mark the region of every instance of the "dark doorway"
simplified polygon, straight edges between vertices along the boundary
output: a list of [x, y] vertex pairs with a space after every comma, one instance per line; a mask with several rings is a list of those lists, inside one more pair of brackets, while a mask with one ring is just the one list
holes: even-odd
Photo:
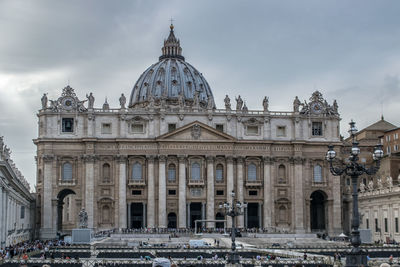
[[316, 191], [311, 194], [310, 221], [311, 219], [311, 230], [314, 231], [322, 231], [326, 229], [325, 220], [325, 204], [326, 198], [324, 193], [320, 191]]
[[73, 190], [69, 189], [65, 189], [61, 191], [60, 191], [57, 196], [57, 231], [62, 231], [63, 215], [64, 201], [65, 197], [66, 197], [71, 194], [75, 195], [75, 193]]
[[[225, 218], [221, 213], [217, 213], [215, 217], [216, 220], [224, 220]], [[224, 228], [224, 222], [216, 222], [216, 228], [220, 229]]]
[[248, 203], [247, 210], [247, 228], [259, 228], [259, 213], [258, 215], [259, 208], [259, 204], [257, 203]]
[[[190, 228], [195, 228], [195, 221], [197, 220], [201, 220], [202, 218], [202, 203], [191, 203], [190, 206]], [[198, 223], [197, 226], [199, 228], [201, 228], [202, 224], [200, 223]]]
[[130, 228], [136, 229], [144, 227], [143, 222], [144, 217], [143, 214], [143, 203], [131, 203], [131, 213]]
[[177, 217], [175, 213], [169, 213], [168, 216], [168, 226], [166, 227], [171, 228], [175, 229], [177, 226]]

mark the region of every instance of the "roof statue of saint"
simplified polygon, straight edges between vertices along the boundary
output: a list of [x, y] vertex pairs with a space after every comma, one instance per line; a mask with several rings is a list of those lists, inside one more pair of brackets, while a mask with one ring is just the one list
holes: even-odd
[[[171, 24], [169, 36], [164, 42], [162, 49], [162, 54], [159, 58], [159, 61], [146, 69], [137, 81], [132, 90], [129, 103], [129, 108], [140, 108], [149, 107], [153, 108], [175, 107], [191, 107], [195, 104], [202, 109], [210, 108], [210, 103], [212, 103], [212, 108], [215, 108], [215, 103], [211, 89], [207, 82], [201, 73], [191, 65], [187, 63], [182, 55], [182, 50], [179, 39], [175, 37], [173, 24]], [[197, 104], [197, 97], [199, 102]]]

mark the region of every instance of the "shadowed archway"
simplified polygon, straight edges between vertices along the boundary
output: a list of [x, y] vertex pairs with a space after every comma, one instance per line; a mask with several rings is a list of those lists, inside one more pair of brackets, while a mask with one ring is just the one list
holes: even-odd
[[73, 190], [69, 189], [64, 189], [60, 191], [57, 196], [57, 231], [62, 231], [63, 213], [63, 209], [64, 201], [65, 197], [66, 197], [71, 194], [76, 195], [76, 194]]
[[310, 197], [311, 198], [310, 213], [310, 221], [311, 231], [325, 231], [326, 229], [326, 221], [325, 214], [327, 196], [326, 195], [323, 191], [318, 190], [313, 192]]

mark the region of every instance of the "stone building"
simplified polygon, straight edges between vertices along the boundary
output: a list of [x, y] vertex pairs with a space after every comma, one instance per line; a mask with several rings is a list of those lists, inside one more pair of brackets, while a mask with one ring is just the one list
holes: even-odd
[[[381, 161], [380, 170], [372, 177], [364, 177], [360, 182], [360, 194], [359, 198], [360, 206], [360, 213], [362, 217], [361, 224], [361, 228], [366, 229], [370, 229], [374, 242], [379, 240], [386, 241], [393, 240], [400, 241], [399, 223], [400, 201], [400, 189], [399, 185], [400, 167], [400, 152], [398, 148], [399, 142], [398, 136], [399, 134], [399, 128], [394, 125], [387, 122], [382, 119], [379, 123], [379, 127], [374, 127], [375, 135], [375, 143], [379, 142], [383, 145], [384, 157]], [[372, 128], [370, 127], [365, 128], [370, 132]]]
[[[48, 101], [46, 94], [42, 98], [42, 109], [38, 112], [39, 126], [39, 136], [34, 141], [37, 147], [37, 185], [40, 202], [40, 219], [41, 237], [48, 238], [54, 236], [57, 231], [66, 231], [76, 226], [76, 215], [83, 207], [87, 211], [89, 228], [97, 229], [120, 228], [193, 228], [196, 220], [225, 219], [218, 209], [219, 204], [231, 200], [231, 191], [235, 189], [237, 200], [248, 203], [245, 215], [237, 217], [237, 225], [242, 228], [263, 228], [273, 231], [305, 232], [318, 231], [337, 233], [341, 231], [341, 208], [340, 179], [333, 178], [324, 159], [328, 144], [340, 145], [338, 107], [335, 100], [330, 106], [319, 91], [313, 92], [309, 100], [301, 102], [296, 95], [291, 111], [269, 111], [269, 97], [264, 98], [261, 111], [248, 108], [241, 96], [235, 97], [234, 107], [229, 96], [225, 96], [223, 108], [217, 108], [210, 86], [200, 72], [186, 61], [182, 54], [182, 49], [171, 24], [169, 36], [164, 42], [159, 60], [142, 73], [132, 90], [128, 105], [124, 93], [119, 98], [120, 106], [112, 109], [106, 101], [101, 107], [96, 107], [94, 94], [87, 95], [87, 104], [80, 100], [70, 86], [65, 87], [58, 99]], [[224, 223], [206, 222], [204, 226], [210, 228], [222, 228]], [[228, 219], [227, 227], [232, 226]]]
[[29, 185], [21, 173], [17, 168], [10, 156], [11, 152], [10, 148], [5, 145], [2, 137], [0, 137], [0, 248], [15, 244], [33, 238], [34, 230], [34, 209], [35, 205], [34, 198], [30, 193], [30, 189]]

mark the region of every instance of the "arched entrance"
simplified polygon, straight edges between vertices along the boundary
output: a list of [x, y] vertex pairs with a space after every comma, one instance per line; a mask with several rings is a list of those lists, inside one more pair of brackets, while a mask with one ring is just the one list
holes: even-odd
[[[225, 218], [223, 214], [219, 212], [218, 212], [215, 217], [216, 220], [224, 220]], [[219, 229], [223, 229], [224, 227], [224, 222], [216, 222], [216, 228]]]
[[76, 194], [73, 190], [69, 189], [64, 189], [60, 191], [57, 196], [57, 230], [58, 232], [63, 230], [62, 227], [63, 221], [63, 217], [64, 201], [65, 197], [66, 197], [71, 194], [75, 195]]
[[128, 228], [139, 229], [144, 227], [144, 218], [143, 203], [131, 203], [130, 210], [131, 214], [130, 223], [130, 227]]
[[320, 191], [316, 191], [311, 194], [310, 213], [310, 219], [311, 231], [316, 232], [321, 231], [325, 231], [326, 227], [325, 208], [326, 198], [327, 200], [326, 195], [324, 192]]
[[172, 212], [168, 214], [168, 226], [166, 227], [174, 229], [177, 227], [177, 217], [175, 213]]

